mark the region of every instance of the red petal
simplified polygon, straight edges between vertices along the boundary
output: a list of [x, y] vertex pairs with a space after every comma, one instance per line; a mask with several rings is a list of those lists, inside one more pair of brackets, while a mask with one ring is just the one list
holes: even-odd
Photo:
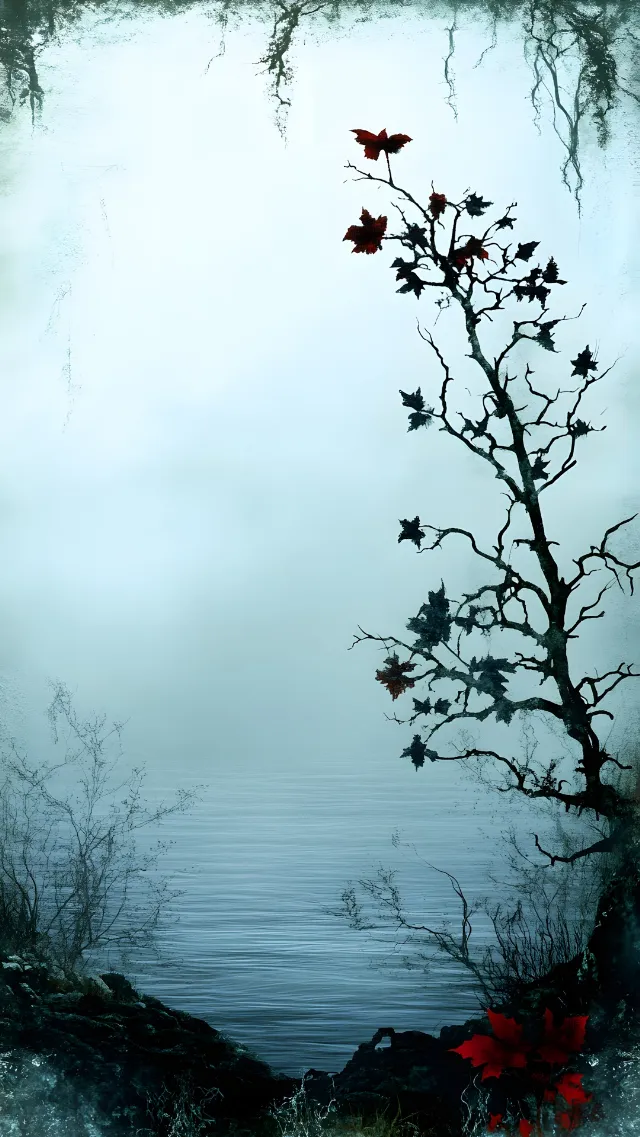
[[487, 1035], [476, 1034], [471, 1039], [464, 1042], [457, 1048], [449, 1048], [452, 1052], [459, 1053], [462, 1057], [471, 1059], [472, 1065], [477, 1066], [484, 1065], [482, 1080], [492, 1077], [499, 1077], [505, 1067], [518, 1067], [523, 1068], [526, 1064], [526, 1057], [523, 1047], [516, 1050]]
[[[514, 1018], [509, 1018], [500, 1013], [487, 1009], [487, 1013], [491, 1026], [493, 1032], [498, 1039], [512, 1046], [520, 1047], [523, 1028], [523, 1024], [518, 1024]], [[528, 1045], [526, 1048], [531, 1049]]]
[[569, 1105], [573, 1105], [590, 1101], [593, 1095], [585, 1091], [580, 1084], [583, 1076], [582, 1074], [574, 1073], [567, 1073], [562, 1076], [562, 1078], [555, 1083], [558, 1091]]
[[369, 158], [373, 160], [377, 160], [384, 143], [387, 140], [386, 129], [382, 130], [378, 136], [371, 132], [361, 129], [352, 129], [356, 136], [356, 141], [365, 147], [365, 157]]
[[396, 153], [408, 142], [412, 140], [412, 137], [398, 133], [389, 137], [384, 148], [389, 153]]

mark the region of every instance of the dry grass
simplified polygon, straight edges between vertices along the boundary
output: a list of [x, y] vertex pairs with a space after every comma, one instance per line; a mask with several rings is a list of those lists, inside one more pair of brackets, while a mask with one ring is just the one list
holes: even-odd
[[409, 1118], [400, 1119], [399, 1110], [394, 1118], [389, 1117], [387, 1111], [378, 1112], [371, 1120], [360, 1114], [344, 1115], [339, 1112], [334, 1101], [325, 1108], [309, 1100], [303, 1088], [284, 1104], [276, 1108], [258, 1124], [225, 1123], [222, 1127], [203, 1117], [202, 1104], [194, 1102], [186, 1086], [182, 1086], [177, 1097], [164, 1090], [153, 1110], [154, 1120], [150, 1129], [138, 1132], [138, 1137], [155, 1137], [160, 1134], [164, 1137], [444, 1137], [440, 1127], [432, 1129], [418, 1124]]

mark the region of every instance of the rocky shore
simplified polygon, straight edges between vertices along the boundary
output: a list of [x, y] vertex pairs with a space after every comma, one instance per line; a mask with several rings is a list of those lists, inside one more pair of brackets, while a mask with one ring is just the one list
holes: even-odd
[[[477, 1033], [490, 1033], [489, 1021], [481, 1013], [461, 1025], [444, 1027], [438, 1035], [381, 1027], [370, 1040], [362, 1044], [340, 1072], [308, 1071], [302, 1080], [273, 1072], [269, 1065], [204, 1021], [136, 991], [122, 974], [112, 972], [89, 978], [56, 969], [27, 954], [0, 956], [0, 1048], [4, 1055], [25, 1054], [45, 1063], [55, 1082], [50, 1091], [56, 1101], [63, 1099], [71, 1110], [89, 1102], [101, 1137], [173, 1137], [179, 1109], [206, 1124], [206, 1132], [235, 1133], [280, 1132], [273, 1124], [274, 1113], [303, 1090], [308, 1101], [322, 1107], [333, 1101], [340, 1116], [411, 1118], [422, 1132], [457, 1137], [464, 1132], [464, 1120], [477, 1097], [478, 1070], [450, 1050]], [[573, 1068], [589, 1073], [588, 1059], [612, 1044], [613, 1034], [628, 1030], [638, 1014], [622, 1000], [615, 1005], [589, 985], [584, 957], [579, 957], [539, 983], [531, 985], [515, 1007], [504, 1003], [497, 1009], [525, 1023], [525, 1032], [534, 1032], [544, 1005], [558, 1014], [589, 1013], [585, 1045]], [[513, 1100], [523, 1100], [531, 1088], [512, 1076], [507, 1084]]]

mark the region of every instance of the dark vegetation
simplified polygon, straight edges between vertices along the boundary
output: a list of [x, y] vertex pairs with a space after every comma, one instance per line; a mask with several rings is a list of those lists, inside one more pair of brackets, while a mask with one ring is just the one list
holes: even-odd
[[[87, 956], [114, 954], [120, 964], [128, 966], [132, 951], [156, 951], [156, 936], [168, 920], [167, 908], [184, 890], [170, 890], [165, 882], [155, 883], [148, 874], [169, 844], [158, 840], [154, 854], [138, 855], [133, 834], [190, 805], [199, 788], [178, 791], [176, 804], [147, 811], [140, 801], [144, 772], [136, 767], [124, 781], [110, 787], [109, 780], [117, 759], [108, 760], [104, 746], [114, 734], [119, 742], [124, 724], [116, 723], [105, 733], [103, 716], [80, 723], [72, 706], [70, 692], [62, 683], [55, 683], [48, 714], [55, 744], [59, 744], [59, 720], [76, 750], [68, 748], [61, 763], [32, 765], [12, 739], [2, 757], [3, 782], [0, 796], [0, 949], [5, 953], [29, 951], [63, 971], [83, 972]], [[83, 794], [57, 796], [50, 787], [57, 770], [75, 769], [76, 784]], [[147, 896], [144, 903], [133, 903], [132, 890]]]

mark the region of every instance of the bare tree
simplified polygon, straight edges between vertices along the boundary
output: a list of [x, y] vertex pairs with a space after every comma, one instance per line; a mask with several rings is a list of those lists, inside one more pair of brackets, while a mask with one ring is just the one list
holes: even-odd
[[[79, 723], [71, 704], [71, 695], [64, 684], [57, 682], [48, 712], [55, 744], [59, 743], [58, 722], [62, 716], [79, 747], [56, 765], [31, 766], [12, 738], [2, 761], [5, 777], [0, 797], [0, 944], [5, 951], [29, 950], [65, 970], [83, 971], [85, 953], [116, 949], [125, 968], [132, 950], [144, 948], [157, 954], [156, 940], [164, 909], [185, 890], [169, 890], [166, 882], [154, 883], [146, 875], [171, 842], [158, 841], [155, 852], [138, 857], [132, 833], [187, 807], [201, 786], [189, 791], [178, 789], [177, 803], [147, 811], [139, 802], [144, 775], [142, 767], [134, 767], [128, 779], [108, 789], [107, 782], [117, 760], [109, 762], [104, 752], [106, 742], [114, 733], [120, 739], [123, 723], [114, 723], [112, 729], [102, 734], [105, 716]], [[53, 794], [48, 785], [56, 771], [76, 764], [81, 768], [76, 782], [84, 794], [76, 802]], [[145, 904], [133, 904], [132, 890], [146, 890], [148, 894]], [[125, 797], [104, 811], [104, 801], [125, 789]]]
[[[381, 642], [388, 657], [375, 676], [395, 700], [424, 679], [430, 693], [440, 682], [457, 691], [454, 698], [413, 698], [414, 714], [398, 723], [426, 720], [424, 739], [417, 733], [403, 753], [419, 771], [428, 761], [473, 763], [481, 780], [486, 769], [503, 773], [502, 784], [489, 783], [493, 790], [586, 815], [581, 842], [548, 850], [534, 832], [535, 849], [544, 859], [535, 869], [575, 865], [597, 855], [602, 860], [591, 879], [599, 893], [597, 920], [618, 937], [622, 921], [610, 917], [633, 900], [636, 928], [640, 930], [640, 836], [638, 796], [623, 775], [637, 773], [637, 765], [621, 763], [600, 740], [596, 728], [597, 717], [615, 718], [602, 704], [617, 686], [640, 675], [625, 661], [601, 674], [579, 674], [577, 654], [569, 650], [583, 623], [603, 617], [602, 598], [615, 580], [624, 593], [622, 579], [627, 578], [633, 596], [633, 573], [640, 563], [623, 560], [611, 549], [611, 539], [637, 515], [610, 525], [599, 542], [572, 561], [576, 571], [562, 573], [542, 513], [542, 495], [577, 465], [576, 449], [594, 428], [578, 415], [585, 393], [612, 369], [595, 376], [598, 365], [588, 344], [570, 361], [577, 384], [549, 392], [531, 379], [535, 373], [527, 362], [523, 377], [509, 371], [513, 349], [526, 341], [555, 354], [555, 328], [570, 317], [548, 319], [547, 302], [553, 288], [563, 284], [554, 257], [519, 276], [519, 265], [531, 260], [539, 241], [500, 244], [499, 233], [513, 227], [515, 202], [479, 235], [459, 232], [466, 218], [480, 219], [492, 203], [471, 192], [458, 203], [433, 190], [426, 209], [393, 181], [389, 158], [412, 140], [406, 135], [375, 134], [359, 129], [353, 131], [371, 161], [385, 153], [389, 178], [376, 177], [348, 164], [362, 179], [389, 185], [419, 217], [413, 221], [394, 203], [404, 226], [398, 234], [386, 235], [388, 217], [373, 218], [366, 209], [343, 237], [355, 243], [352, 252], [376, 253], [385, 241], [397, 241], [410, 255], [393, 260], [400, 291], [420, 297], [424, 289], [438, 289], [440, 311], [456, 304], [483, 392], [474, 418], [453, 407], [453, 398], [460, 384], [430, 331], [417, 330], [434, 354], [443, 376], [435, 406], [426, 406], [421, 390], [399, 393], [409, 411], [409, 432], [439, 421], [440, 428], [488, 466], [501, 486], [508, 505], [494, 545], [482, 544], [469, 528], [429, 525], [418, 517], [402, 520], [398, 543], [409, 539], [421, 553], [439, 549], [449, 538], [461, 538], [491, 574], [489, 581], [454, 603], [442, 582], [405, 626], [416, 637], [412, 643], [359, 630], [352, 646], [365, 640]], [[484, 748], [463, 729], [456, 745], [435, 750], [434, 739], [445, 729], [494, 719], [507, 727], [516, 716], [529, 720], [537, 715], [560, 732], [569, 748], [575, 785], [559, 776], [557, 756], [535, 764], [531, 747]], [[383, 876], [377, 891], [372, 882], [359, 882], [400, 926], [428, 933], [435, 944], [474, 971], [487, 996], [487, 978], [521, 982], [523, 974], [513, 974], [516, 954], [498, 908], [493, 928], [502, 936], [503, 973], [499, 978], [485, 959], [482, 975], [468, 952], [471, 911], [454, 876], [447, 873], [464, 906], [461, 941], [437, 930], [405, 923], [391, 876]], [[509, 341], [494, 357], [480, 340], [480, 325], [509, 301], [539, 306], [539, 315], [514, 321]], [[495, 631], [524, 645], [510, 656], [472, 653], [466, 644], [479, 634], [485, 639]], [[532, 675], [540, 691], [520, 698], [509, 690], [510, 680]], [[535, 974], [544, 963], [544, 934], [527, 961], [522, 955], [518, 965]], [[357, 922], [358, 908], [353, 889], [342, 894], [344, 916]], [[609, 576], [593, 598], [582, 595], [598, 571]], [[566, 954], [572, 946], [556, 928], [556, 947]], [[523, 396], [515, 396], [515, 380], [524, 379]], [[624, 778], [605, 780], [615, 766]], [[453, 216], [448, 232], [442, 217]], [[429, 531], [434, 538], [421, 549]]]
[[[428, 868], [448, 877], [461, 905], [460, 932], [456, 935], [450, 931], [451, 920], [445, 918], [439, 927], [420, 922], [409, 915], [395, 880], [398, 871], [379, 867], [376, 878], [360, 879], [357, 883], [365, 898], [361, 901], [351, 880], [342, 892], [339, 907], [324, 910], [342, 919], [354, 930], [377, 931], [393, 927], [397, 933], [396, 948], [421, 945], [401, 957], [403, 965], [410, 970], [420, 969], [427, 978], [438, 953], [444, 954], [472, 976], [472, 985], [481, 1008], [516, 1002], [530, 984], [586, 950], [599, 900], [614, 874], [611, 854], [559, 864], [551, 877], [545, 865], [535, 864], [519, 844], [513, 824], [498, 833], [500, 842], [508, 847], [505, 859], [513, 878], [499, 878], [491, 871], [487, 875], [496, 887], [515, 894], [516, 902], [509, 912], [485, 895], [469, 901], [457, 876], [421, 858], [414, 843], [401, 842], [398, 830], [391, 839], [396, 848], [403, 844], [412, 849], [416, 857]], [[484, 911], [492, 926], [496, 942], [474, 952], [472, 941], [474, 915]], [[563, 827], [559, 816], [553, 817], [556, 843], [567, 856], [574, 849], [575, 840]], [[525, 747], [536, 749], [537, 741], [532, 741], [524, 723]], [[601, 828], [591, 822], [591, 831], [602, 836]], [[369, 914], [370, 907], [377, 909], [378, 915]], [[374, 966], [386, 967], [385, 961]]]

